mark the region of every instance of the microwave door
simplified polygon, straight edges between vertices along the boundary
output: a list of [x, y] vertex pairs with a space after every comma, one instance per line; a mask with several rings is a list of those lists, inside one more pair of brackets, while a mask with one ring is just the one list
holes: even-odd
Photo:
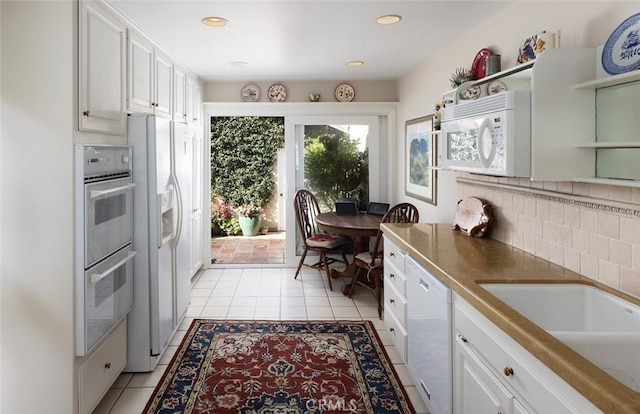
[[477, 147], [479, 158], [485, 168], [491, 168], [495, 160], [497, 143], [496, 142], [494, 133], [490, 118], [484, 118], [481, 123], [478, 129], [477, 142]]

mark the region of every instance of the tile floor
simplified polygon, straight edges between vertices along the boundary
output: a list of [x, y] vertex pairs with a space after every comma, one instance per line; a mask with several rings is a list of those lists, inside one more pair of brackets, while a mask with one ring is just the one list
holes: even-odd
[[194, 318], [233, 319], [306, 320], [372, 320], [391, 360], [415, 408], [417, 413], [428, 413], [427, 409], [421, 400], [404, 364], [399, 356], [383, 323], [377, 316], [376, 302], [372, 294], [362, 289], [355, 292], [352, 299], [345, 297], [339, 292], [344, 280], [333, 280], [333, 292], [325, 288], [326, 278], [324, 274], [309, 268], [303, 268], [297, 280], [293, 278], [295, 268], [246, 268], [242, 269], [209, 269], [196, 275], [192, 282], [192, 300], [185, 319], [167, 349], [156, 369], [150, 373], [122, 373], [95, 410], [93, 414], [140, 414]]
[[244, 264], [248, 263], [255, 264], [283, 264], [285, 259], [284, 253], [285, 249], [285, 232], [271, 232], [265, 235], [258, 235], [250, 237], [238, 236], [215, 237], [211, 239], [211, 258], [218, 264]]

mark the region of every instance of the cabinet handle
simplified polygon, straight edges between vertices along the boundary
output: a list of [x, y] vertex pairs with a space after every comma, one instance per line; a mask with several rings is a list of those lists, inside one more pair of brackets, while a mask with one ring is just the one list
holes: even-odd
[[391, 276], [389, 277], [393, 279], [394, 277], [395, 279], [395, 275], [392, 273], [391, 272], [389, 276]]
[[395, 255], [392, 251], [390, 254], [390, 257], [395, 257]]
[[108, 361], [105, 365], [105, 369], [107, 369], [107, 370], [111, 368], [111, 363], [109, 362]]
[[391, 333], [395, 333], [395, 332], [394, 328], [389, 328], [389, 329]]
[[508, 366], [506, 366], [503, 368], [503, 372], [505, 376], [509, 376], [514, 375], [514, 372], [512, 368]]
[[466, 343], [469, 341], [461, 334], [456, 335], [458, 336], [458, 337], [462, 342]]
[[391, 299], [389, 300], [390, 304], [394, 304], [395, 302], [395, 300], [393, 299]]
[[86, 117], [90, 116], [90, 111], [86, 110], [88, 111], [84, 111], [83, 114], [83, 116], [88, 116]]

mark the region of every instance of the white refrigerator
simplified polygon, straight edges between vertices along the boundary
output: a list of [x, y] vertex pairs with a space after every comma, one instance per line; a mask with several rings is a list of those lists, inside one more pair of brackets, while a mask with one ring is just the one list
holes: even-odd
[[138, 184], [133, 193], [133, 220], [134, 224], [133, 247], [139, 251], [133, 262], [133, 308], [128, 316], [127, 372], [148, 372], [153, 370], [162, 356], [171, 338], [184, 318], [190, 299], [190, 275], [188, 262], [186, 271], [181, 258], [185, 251], [190, 251], [190, 237], [185, 235], [187, 229], [182, 222], [190, 209], [191, 169], [185, 174], [183, 170], [188, 163], [185, 159], [192, 151], [188, 135], [180, 133], [185, 126], [159, 117], [146, 115], [130, 115], [128, 119], [128, 142], [132, 147], [132, 164], [133, 178]]

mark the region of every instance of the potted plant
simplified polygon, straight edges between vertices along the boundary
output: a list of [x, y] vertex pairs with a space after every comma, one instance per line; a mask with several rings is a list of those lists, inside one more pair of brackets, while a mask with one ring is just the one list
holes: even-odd
[[246, 204], [236, 209], [236, 213], [238, 214], [238, 219], [240, 227], [244, 236], [254, 236], [258, 234], [260, 227], [262, 216], [265, 208], [251, 204]]
[[212, 196], [211, 207], [211, 236], [218, 236], [223, 235], [226, 233], [224, 230], [226, 223], [231, 220], [233, 216], [230, 208], [228, 204], [218, 199], [214, 196]]

